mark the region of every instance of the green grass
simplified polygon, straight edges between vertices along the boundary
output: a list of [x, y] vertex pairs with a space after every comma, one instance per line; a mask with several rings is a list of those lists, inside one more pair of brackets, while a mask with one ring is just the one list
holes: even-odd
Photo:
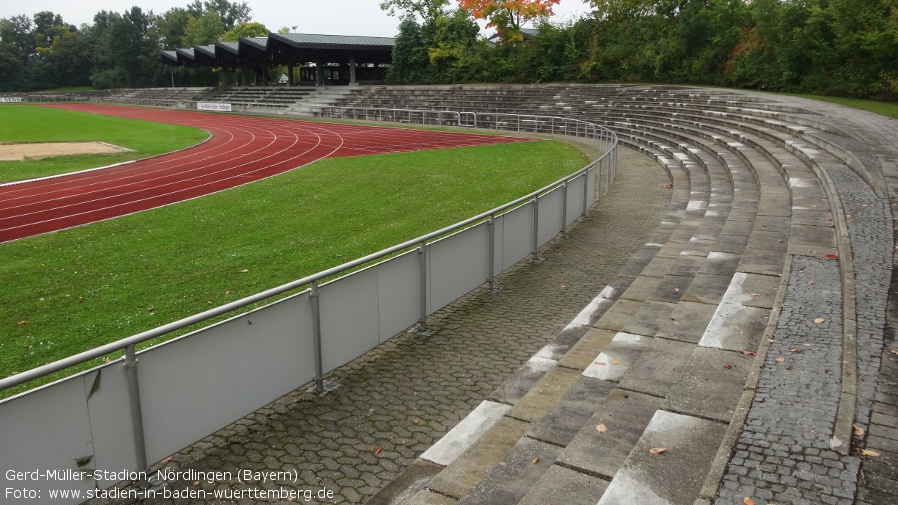
[[230, 302], [428, 233], [522, 196], [584, 166], [588, 160], [571, 146], [558, 142], [533, 142], [325, 160], [273, 178], [187, 202], [95, 224], [0, 245], [0, 362], [0, 377], [22, 371]]
[[871, 100], [813, 95], [797, 94], [790, 94], [790, 96], [795, 96], [834, 103], [872, 112], [889, 117], [898, 119], [898, 103], [892, 102], [884, 102]]
[[132, 152], [117, 154], [62, 156], [38, 160], [12, 161], [0, 161], [0, 183], [42, 177], [113, 164], [152, 156], [197, 144], [208, 138], [208, 132], [188, 127], [121, 118], [29, 105], [2, 105], [0, 109], [0, 143], [75, 141], [102, 141], [129, 148]]

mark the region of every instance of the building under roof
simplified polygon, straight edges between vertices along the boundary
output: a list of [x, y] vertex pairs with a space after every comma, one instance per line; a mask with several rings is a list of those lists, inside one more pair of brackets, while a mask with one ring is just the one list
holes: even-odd
[[294, 83], [294, 68], [300, 68], [299, 80], [303, 81], [357, 84], [361, 81], [382, 80], [386, 65], [391, 62], [395, 39], [390, 37], [353, 36], [289, 33], [271, 33], [266, 37], [241, 38], [238, 42], [217, 42], [213, 45], [160, 51], [160, 57], [163, 63], [170, 66], [219, 68], [227, 70], [246, 69], [265, 75], [265, 68], [287, 66], [290, 84]]

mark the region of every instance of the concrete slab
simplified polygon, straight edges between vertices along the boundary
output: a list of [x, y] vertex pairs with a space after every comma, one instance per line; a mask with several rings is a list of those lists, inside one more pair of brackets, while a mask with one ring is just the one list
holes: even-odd
[[792, 225], [824, 226], [833, 227], [834, 225], [831, 212], [827, 209], [806, 209], [793, 207], [792, 220]]
[[[621, 298], [638, 301], [644, 301], [652, 298], [654, 294], [664, 279], [663, 277], [651, 277], [640, 275], [633, 282], [625, 292], [621, 296]], [[676, 261], [672, 259], [670, 261]]]
[[431, 462], [418, 459], [409, 466], [397, 477], [386, 485], [366, 502], [367, 505], [386, 505], [418, 503], [420, 505], [442, 505], [442, 502], [424, 501], [420, 499], [411, 499], [419, 494], [432, 479], [436, 475], [444, 468]]
[[597, 321], [593, 326], [600, 328], [617, 331], [621, 330], [626, 326], [641, 307], [644, 302], [624, 299], [618, 299], [605, 313], [602, 318]]
[[566, 368], [555, 368], [544, 376], [517, 402], [507, 414], [510, 417], [530, 422], [534, 422], [543, 417], [562, 397], [580, 377], [579, 371]]
[[681, 255], [688, 255], [705, 257], [714, 249], [717, 242], [716, 240], [693, 240], [688, 243], [687, 247], [683, 249]]
[[[661, 398], [615, 388], [607, 397], [602, 407], [589, 420], [567, 447], [558, 459], [560, 463], [610, 478], [619, 470], [656, 411], [665, 402]], [[601, 432], [596, 429], [600, 425], [604, 425], [605, 431]]]
[[642, 353], [627, 375], [620, 381], [620, 387], [629, 390], [636, 391], [662, 397], [668, 396], [673, 385], [678, 382], [695, 348], [695, 344], [659, 338], [655, 338], [651, 343]]
[[421, 455], [420, 459], [444, 466], [449, 465], [475, 442], [512, 408], [508, 405], [488, 401], [484, 401], [436, 443]]
[[722, 252], [740, 254], [744, 252], [749, 240], [749, 235], [727, 234], [721, 234], [718, 238], [712, 250]]
[[718, 306], [702, 303], [681, 301], [671, 314], [669, 319], [658, 332], [655, 336], [695, 343], [699, 342], [713, 316]]
[[602, 405], [604, 400], [615, 386], [613, 382], [581, 377], [550, 410], [547, 414], [537, 421], [528, 433], [531, 438], [542, 440], [560, 446], [567, 446], [589, 419]]
[[674, 303], [680, 300], [682, 296], [685, 292], [692, 280], [692, 276], [674, 275], [666, 275], [656, 289], [651, 298], [654, 300]]
[[609, 482], [603, 479], [590, 475], [574, 471], [554, 464], [540, 480], [521, 500], [517, 505], [545, 505], [551, 503], [570, 505], [594, 505], [605, 491]]
[[699, 272], [729, 276], [736, 272], [738, 265], [742, 258], [742, 254], [728, 253], [716, 251], [711, 251], [707, 256], [705, 261]]
[[818, 249], [833, 249], [836, 247], [835, 236], [835, 229], [831, 226], [815, 226], [796, 224], [793, 223], [791, 227], [790, 242], [790, 246], [794, 243], [805, 245], [809, 248]]
[[[746, 306], [746, 302], [751, 301], [753, 297], [751, 292], [747, 290], [745, 283], [750, 274], [737, 272], [732, 278], [724, 297], [718, 305], [712, 318], [705, 330], [699, 342], [699, 346], [726, 349], [737, 351], [748, 350], [753, 351], [757, 350], [770, 316], [770, 309]], [[762, 276], [756, 276], [752, 276], [753, 282], [759, 282], [757, 278]]]
[[479, 505], [483, 504], [498, 505], [516, 505], [527, 493], [530, 489], [552, 466], [562, 448], [524, 437], [520, 439], [499, 463], [478, 483], [471, 490], [464, 498], [458, 501], [458, 505]]
[[583, 371], [592, 363], [595, 356], [607, 347], [617, 332], [612, 330], [596, 329], [594, 328], [587, 332], [567, 354], [558, 361], [558, 366]]
[[606, 348], [595, 357], [594, 361], [581, 373], [585, 377], [610, 381], [619, 381], [627, 372], [651, 342], [652, 338], [622, 332], [618, 332]]
[[[597, 505], [643, 504], [692, 505], [697, 498], [711, 463], [725, 432], [725, 425], [693, 417], [659, 410], [654, 415], [626, 461], [625, 465], [615, 476]], [[656, 455], [648, 451], [653, 448], [664, 448], [664, 452]]]
[[681, 299], [687, 301], [717, 305], [722, 300], [732, 278], [732, 275], [720, 275], [709, 273], [697, 273]]
[[460, 498], [469, 492], [508, 452], [521, 438], [529, 427], [529, 423], [504, 417], [496, 423], [479, 439], [451, 464], [431, 480], [427, 487], [436, 493]]
[[653, 337], [669, 319], [671, 313], [676, 307], [675, 303], [664, 302], [658, 301], [650, 300], [645, 302], [638, 312], [624, 329], [625, 332], [645, 336]]
[[682, 371], [680, 381], [671, 388], [664, 408], [726, 423], [731, 421], [745, 385], [754, 357], [737, 352], [696, 347]]
[[558, 365], [555, 360], [543, 358], [538, 356], [533, 356], [508, 380], [496, 389], [488, 398], [497, 402], [511, 405], [520, 400], [545, 374], [554, 369]]
[[420, 491], [414, 495], [406, 502], [396, 502], [397, 504], [401, 503], [401, 505], [454, 505], [457, 501], [456, 499], [434, 493], [426, 489]]
[[675, 268], [678, 258], [656, 257], [638, 274], [641, 277], [652, 277], [661, 278], [670, 273]]

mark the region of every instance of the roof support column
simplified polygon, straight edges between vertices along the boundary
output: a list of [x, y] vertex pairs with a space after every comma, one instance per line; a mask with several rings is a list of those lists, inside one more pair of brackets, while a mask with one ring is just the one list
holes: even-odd
[[350, 56], [349, 61], [350, 82], [350, 86], [354, 86], [358, 85], [356, 78], [356, 61], [354, 56]]
[[288, 69], [288, 73], [287, 71], [288, 77], [288, 86], [293, 86], [295, 82], [294, 77], [294, 64], [292, 63], [287, 64]]
[[316, 63], [316, 69], [315, 73], [316, 79], [316, 86], [321, 86], [323, 85], [322, 64], [323, 63], [317, 62]]

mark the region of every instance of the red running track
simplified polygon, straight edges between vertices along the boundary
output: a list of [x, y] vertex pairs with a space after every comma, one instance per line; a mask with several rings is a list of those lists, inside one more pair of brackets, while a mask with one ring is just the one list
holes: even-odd
[[245, 184], [298, 168], [323, 158], [401, 152], [525, 141], [521, 138], [314, 122], [96, 104], [65, 104], [51, 106], [78, 111], [190, 126], [208, 131], [212, 136], [207, 142], [184, 150], [132, 163], [45, 179], [0, 185], [0, 243], [64, 229], [162, 206]]

